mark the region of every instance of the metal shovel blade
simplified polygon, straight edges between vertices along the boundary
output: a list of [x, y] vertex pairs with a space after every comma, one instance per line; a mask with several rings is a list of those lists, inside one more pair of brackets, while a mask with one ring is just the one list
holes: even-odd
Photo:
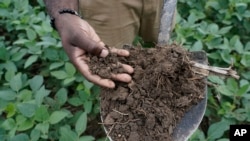
[[[177, 125], [173, 133], [173, 140], [176, 141], [186, 141], [195, 131], [198, 127], [204, 115], [206, 109], [207, 101], [207, 96], [206, 92], [207, 86], [203, 89], [205, 90], [204, 99], [194, 106], [188, 111]], [[178, 0], [164, 0], [160, 24], [160, 29], [158, 39], [158, 45], [162, 46], [167, 45], [169, 40], [173, 25], [177, 1]], [[207, 60], [206, 53], [204, 52], [193, 52], [191, 56], [193, 61], [204, 64], [207, 64]]]
[[[207, 101], [207, 86], [205, 86], [204, 91], [204, 95], [203, 93], [204, 98], [198, 104], [193, 106], [187, 113], [185, 113], [183, 117], [177, 125], [174, 130], [173, 136], [173, 140], [176, 141], [186, 141], [196, 130], [199, 126], [202, 120], [206, 109]], [[197, 51], [199, 52], [191, 52], [191, 58], [192, 60], [202, 64], [207, 64], [207, 60], [206, 53], [202, 51]], [[206, 81], [206, 79], [204, 78], [205, 80], [202, 81]]]

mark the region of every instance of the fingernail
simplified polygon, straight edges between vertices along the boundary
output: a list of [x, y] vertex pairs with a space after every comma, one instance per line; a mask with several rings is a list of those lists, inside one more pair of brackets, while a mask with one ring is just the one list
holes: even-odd
[[108, 87], [112, 89], [115, 88], [115, 84], [112, 80], [111, 82], [110, 80], [109, 85]]
[[102, 57], [106, 57], [109, 53], [107, 49], [102, 49], [102, 51], [100, 55]]

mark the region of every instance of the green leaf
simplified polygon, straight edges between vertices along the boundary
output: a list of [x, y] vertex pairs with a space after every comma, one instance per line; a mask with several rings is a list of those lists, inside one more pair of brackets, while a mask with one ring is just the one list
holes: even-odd
[[5, 111], [7, 114], [7, 118], [9, 118], [13, 116], [14, 114], [15, 116], [16, 110], [16, 106], [12, 103], [10, 103], [6, 106]]
[[7, 49], [4, 47], [0, 47], [0, 60], [3, 60], [4, 61], [8, 59], [8, 54], [9, 56]]
[[52, 71], [51, 74], [52, 76], [57, 77], [55, 78], [62, 80], [60, 79], [64, 79], [68, 77], [68, 75], [65, 71], [59, 70], [61, 71]]
[[37, 55], [33, 55], [29, 57], [26, 61], [24, 67], [25, 68], [29, 67], [31, 65], [38, 60], [38, 56]]
[[27, 103], [21, 103], [17, 105], [17, 109], [18, 109], [20, 113], [26, 117], [30, 117], [29, 118], [33, 116], [34, 116], [35, 113], [37, 108], [35, 104]]
[[35, 129], [34, 128], [31, 132], [30, 137], [31, 138], [30, 141], [38, 141], [41, 135], [41, 132], [39, 130]]
[[42, 122], [44, 123], [40, 123], [36, 125], [35, 129], [39, 131], [44, 135], [47, 135], [49, 131], [49, 126], [50, 126], [48, 122]]
[[207, 77], [210, 82], [217, 84], [223, 85], [224, 83], [224, 81], [218, 76], [212, 75]]
[[57, 69], [58, 68], [62, 66], [63, 66], [64, 63], [62, 62], [54, 62], [56, 63], [52, 63], [49, 67], [49, 70]]
[[62, 89], [58, 89], [60, 90], [56, 93], [55, 98], [57, 102], [58, 102], [60, 106], [64, 104], [65, 104], [66, 100], [67, 102], [68, 97], [68, 93], [66, 89], [64, 88], [60, 88]]
[[14, 53], [11, 57], [11, 60], [14, 61], [19, 61], [27, 54], [27, 50], [26, 49], [23, 49], [19, 50], [19, 51]]
[[208, 30], [209, 30], [211, 34], [217, 34], [219, 29], [218, 25], [214, 23], [208, 25]]
[[29, 140], [29, 136], [26, 134], [23, 133], [19, 134], [10, 139], [10, 141], [28, 141]]
[[29, 82], [31, 88], [33, 92], [36, 92], [38, 89], [39, 91], [39, 89], [42, 85], [44, 80], [43, 77], [44, 76], [37, 75], [33, 77]]
[[48, 108], [43, 105], [40, 105], [42, 106], [38, 108], [35, 113], [35, 120], [40, 122], [47, 121], [48, 120], [50, 115], [49, 114], [47, 109]]
[[37, 36], [36, 37], [36, 32], [32, 29], [31, 28], [27, 28], [26, 30], [26, 34], [27, 34], [29, 40], [34, 40]]
[[4, 68], [8, 71], [10, 71], [17, 72], [17, 68], [14, 62], [10, 61], [8, 61], [4, 64]]
[[215, 9], [216, 10], [220, 10], [221, 6], [220, 8], [220, 5], [218, 1], [207, 1], [206, 6], [206, 8], [211, 7]]
[[9, 6], [11, 2], [11, 0], [3, 0], [2, 3], [4, 6], [5, 7], [9, 7]]
[[74, 82], [76, 79], [77, 78], [73, 76], [73, 77], [68, 78], [64, 79], [62, 84], [64, 85], [62, 86], [67, 86]]
[[42, 103], [44, 98], [44, 97], [48, 96], [50, 92], [50, 91], [45, 89], [45, 86], [43, 86], [35, 93], [35, 97], [36, 103], [39, 107]]
[[241, 74], [244, 78], [245, 76], [245, 79], [249, 79], [250, 81], [250, 72], [242, 72]]
[[74, 76], [75, 72], [76, 74], [76, 69], [75, 68], [71, 63], [67, 62], [65, 64], [65, 69], [66, 73], [70, 76]]
[[231, 91], [230, 91], [226, 85], [222, 85], [218, 87], [217, 86], [217, 90], [222, 94], [228, 96], [232, 96], [235, 94]]
[[[38, 45], [42, 45], [51, 46], [55, 46], [57, 44], [57, 40], [54, 38], [50, 36], [43, 36], [45, 37], [41, 37], [42, 41], [43, 42], [39, 42]], [[47, 25], [46, 28], [48, 29]]]
[[229, 32], [232, 28], [234, 26], [226, 26], [228, 27], [224, 27], [219, 30], [219, 34], [225, 34]]
[[241, 96], [245, 94], [249, 91], [250, 85], [250, 84], [247, 84], [243, 86], [235, 93], [239, 96]]
[[61, 127], [60, 129], [60, 133], [61, 137], [60, 135], [60, 141], [78, 141], [79, 139], [76, 133], [69, 129], [70, 128], [65, 127]]
[[201, 51], [203, 49], [203, 45], [201, 41], [199, 40], [197, 41], [196, 41], [190, 50], [191, 51]]
[[16, 93], [12, 90], [0, 90], [0, 99], [8, 101], [13, 100], [16, 98]]
[[18, 95], [18, 99], [24, 101], [25, 102], [26, 101], [30, 101], [32, 99], [32, 95], [33, 95], [32, 91], [27, 89], [23, 89], [25, 90], [20, 91]]
[[250, 41], [246, 43], [244, 50], [246, 51], [250, 51]]
[[23, 84], [21, 77], [21, 73], [19, 73], [13, 77], [10, 81], [10, 86], [13, 90], [17, 92], [22, 88]]
[[237, 35], [236, 35], [231, 38], [229, 44], [230, 42], [230, 45], [231, 49], [236, 51], [241, 54], [242, 53], [244, 53], [243, 46], [243, 45], [240, 40], [240, 37]]
[[76, 122], [75, 126], [75, 130], [77, 133], [79, 137], [83, 132], [85, 132], [87, 125], [87, 112], [83, 112], [80, 116]]
[[227, 88], [231, 91], [235, 93], [238, 89], [238, 84], [235, 79], [231, 78], [228, 78], [226, 82], [227, 86]]
[[30, 81], [29, 83], [30, 85], [30, 87], [34, 93], [35, 92], [40, 88], [41, 88], [41, 87], [43, 83], [43, 76], [39, 75], [34, 76]]
[[79, 92], [79, 96], [82, 101], [84, 102], [89, 100], [92, 93], [91, 94], [85, 91], [81, 90]]
[[15, 120], [11, 118], [7, 118], [9, 119], [4, 120], [2, 124], [1, 125], [2, 128], [6, 130], [10, 130], [14, 128], [16, 125]]
[[90, 90], [94, 85], [94, 84], [85, 79], [83, 82], [85, 87], [86, 88]]
[[221, 53], [221, 56], [223, 60], [224, 61], [229, 64], [233, 63], [232, 62], [232, 55], [229, 54], [231, 53], [227, 50], [225, 50], [219, 53]]
[[45, 57], [51, 61], [59, 61], [59, 59], [58, 50], [53, 48], [46, 48], [44, 51], [44, 57]]
[[12, 70], [7, 70], [7, 72], [5, 74], [5, 80], [9, 82], [15, 75], [15, 72]]
[[84, 136], [80, 137], [79, 141], [95, 141], [95, 138], [92, 136]]
[[247, 118], [246, 110], [242, 108], [240, 108], [236, 109], [233, 113], [233, 117], [239, 121], [244, 122]]
[[92, 101], [86, 101], [82, 104], [84, 104], [84, 108], [87, 113], [90, 113], [92, 109], [93, 103]]
[[248, 6], [247, 3], [239, 2], [235, 4], [236, 8], [236, 10], [239, 12], [237, 13], [243, 14], [246, 10]]
[[34, 123], [31, 119], [26, 119], [25, 121], [18, 125], [17, 131], [24, 131], [29, 129], [33, 127]]
[[13, 44], [20, 45], [26, 44], [30, 42], [29, 40], [25, 39], [20, 39], [16, 40]]
[[211, 125], [210, 126], [208, 130], [208, 141], [213, 141], [221, 137], [223, 136], [221, 135], [223, 135], [225, 131], [229, 130], [229, 124], [225, 121], [222, 121], [214, 123]]
[[246, 67], [250, 67], [250, 52], [245, 52], [242, 57], [241, 61], [240, 61], [242, 65], [244, 65]]
[[204, 134], [201, 130], [197, 129], [189, 139], [189, 141], [197, 141], [195, 140], [200, 141], [205, 141], [206, 139], [205, 140], [205, 135]]
[[78, 97], [73, 97], [69, 99], [68, 100], [68, 101], [71, 105], [75, 106], [79, 106], [83, 104], [83, 101]]
[[50, 115], [49, 120], [50, 124], [55, 124], [59, 122], [65, 118], [68, 114], [68, 112], [62, 111], [55, 111]]

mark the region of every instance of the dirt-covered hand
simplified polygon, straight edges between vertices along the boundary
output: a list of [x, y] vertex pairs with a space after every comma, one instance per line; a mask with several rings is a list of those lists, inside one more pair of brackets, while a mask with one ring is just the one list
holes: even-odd
[[[90, 53], [102, 57], [106, 57], [109, 53], [107, 49], [104, 44], [91, 26], [85, 21], [78, 17], [74, 15], [67, 14], [63, 14], [55, 19], [57, 20], [55, 24], [61, 38], [63, 47], [71, 61], [75, 66], [81, 73], [87, 79], [93, 83], [104, 87], [113, 88], [115, 87], [115, 83], [110, 79], [102, 79], [100, 76], [92, 74], [89, 70], [89, 66], [88, 66], [87, 62], [89, 58], [87, 58], [86, 53]], [[133, 72], [133, 68], [131, 66], [123, 64], [123, 66], [127, 73], [112, 75], [112, 79], [115, 80], [125, 82], [131, 82], [131, 77], [129, 74]], [[116, 53], [121, 56], [128, 56], [129, 52], [125, 50], [117, 49], [113, 48], [110, 52]]]

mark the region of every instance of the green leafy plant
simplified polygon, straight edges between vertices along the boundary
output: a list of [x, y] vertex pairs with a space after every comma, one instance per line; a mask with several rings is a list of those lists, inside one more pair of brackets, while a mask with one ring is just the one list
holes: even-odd
[[0, 43], [0, 131], [0, 140], [20, 141], [25, 140], [37, 141], [40, 140], [83, 141], [102, 140], [102, 135], [97, 136], [91, 133], [92, 130], [99, 129], [102, 131], [100, 126], [97, 123], [95, 129], [88, 129], [88, 122], [99, 119], [99, 99], [98, 101], [99, 88], [90, 83], [81, 76], [70, 62], [67, 56], [63, 50], [57, 33], [50, 27], [49, 18], [46, 14], [42, 0], [34, 1], [31, 2], [18, 0], [14, 1], [8, 0], [2, 0], [0, 3], [0, 22], [1, 26], [0, 31], [1, 38]]
[[209, 84], [208, 93], [208, 105], [205, 116], [200, 128], [189, 140], [198, 140], [202, 141], [206, 140], [211, 141], [216, 140], [227, 141], [229, 136], [229, 126], [233, 124], [243, 124], [249, 122], [249, 100], [250, 90], [249, 57], [250, 49], [249, 51], [250, 39], [249, 35], [250, 31], [249, 28], [250, 23], [249, 19], [250, 7], [250, 0], [219, 0], [221, 1], [211, 0], [206, 1], [204, 0], [198, 2], [195, 0], [179, 0], [178, 7], [177, 24], [175, 30], [173, 40], [184, 45], [183, 46], [191, 51], [206, 50], [210, 65], [214, 66], [227, 67], [232, 66], [241, 76], [239, 80], [236, 80], [232, 78], [223, 78], [215, 76], [209, 76], [208, 79]]

